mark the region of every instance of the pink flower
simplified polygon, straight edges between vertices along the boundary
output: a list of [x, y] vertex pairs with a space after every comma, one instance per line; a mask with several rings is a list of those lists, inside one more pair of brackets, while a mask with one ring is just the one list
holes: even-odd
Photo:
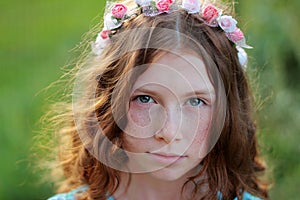
[[108, 39], [109, 37], [110, 30], [102, 30], [100, 33], [100, 35], [102, 38], [103, 39]]
[[222, 16], [217, 20], [219, 25], [224, 31], [228, 33], [233, 32], [235, 31], [237, 22], [232, 16], [223, 15], [225, 16]]
[[156, 2], [156, 6], [159, 11], [162, 12], [166, 12], [170, 10], [170, 8], [171, 4], [175, 1], [173, 0], [160, 0]]
[[209, 5], [205, 7], [203, 11], [203, 16], [202, 16], [206, 21], [207, 23], [211, 23], [216, 19], [218, 18], [219, 14], [219, 12], [217, 8], [211, 5]]
[[236, 27], [234, 31], [235, 32], [226, 33], [226, 35], [232, 42], [237, 43], [242, 40], [244, 40], [244, 35], [242, 31], [238, 28]]
[[182, 5], [182, 7], [190, 13], [198, 13], [200, 10], [200, 0], [183, 0]]
[[122, 19], [125, 15], [127, 11], [127, 7], [125, 5], [121, 4], [115, 4], [112, 9], [111, 12], [112, 10], [112, 16], [118, 19]]

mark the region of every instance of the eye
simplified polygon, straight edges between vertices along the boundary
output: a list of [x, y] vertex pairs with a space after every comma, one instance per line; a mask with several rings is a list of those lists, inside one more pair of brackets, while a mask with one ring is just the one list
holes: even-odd
[[134, 98], [134, 100], [138, 101], [140, 103], [145, 104], [150, 103], [154, 103], [155, 102], [151, 96], [145, 95], [140, 95]]
[[199, 98], [190, 98], [187, 103], [191, 105], [192, 106], [200, 106], [205, 104], [205, 102]]

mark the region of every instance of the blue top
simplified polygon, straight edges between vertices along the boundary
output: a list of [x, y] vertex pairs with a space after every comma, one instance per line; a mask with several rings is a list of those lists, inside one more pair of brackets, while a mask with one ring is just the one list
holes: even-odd
[[[71, 191], [67, 193], [56, 194], [56, 195], [48, 199], [49, 200], [76, 200], [78, 196], [79, 197], [81, 193], [85, 192], [87, 190], [88, 186], [82, 186], [78, 188]], [[259, 198], [254, 196], [247, 192], [244, 192], [243, 195], [243, 200], [262, 200]], [[222, 196], [220, 192], [218, 195], [218, 199], [221, 200], [222, 198]], [[112, 197], [108, 197], [107, 200], [114, 200], [114, 198]], [[237, 196], [234, 200], [238, 200]]]

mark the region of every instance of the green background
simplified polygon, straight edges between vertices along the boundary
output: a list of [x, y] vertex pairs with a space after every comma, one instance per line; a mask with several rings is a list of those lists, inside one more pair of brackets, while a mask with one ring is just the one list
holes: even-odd
[[[31, 149], [33, 142], [33, 138], [38, 132], [40, 128], [38, 121], [47, 108], [47, 98], [49, 94], [42, 90], [62, 75], [61, 67], [65, 65], [72, 55], [71, 51], [81, 40], [82, 35], [90, 29], [103, 9], [104, 1], [100, 0], [81, 1], [77, 0], [22, 0], [0, 1], [0, 62], [1, 66], [0, 81], [0, 193], [0, 199], [45, 199], [53, 194], [51, 183], [40, 182], [42, 175], [35, 167]], [[299, 38], [300, 34], [300, 1], [296, 0], [240, 0], [236, 7], [241, 29], [246, 33], [248, 43], [256, 48], [248, 51], [250, 58], [249, 72], [256, 74], [255, 85], [255, 92], [261, 94], [259, 118], [261, 143], [263, 152], [268, 158], [269, 165], [273, 172], [273, 187], [270, 193], [272, 199], [298, 199], [300, 184], [300, 103], [300, 42]]]

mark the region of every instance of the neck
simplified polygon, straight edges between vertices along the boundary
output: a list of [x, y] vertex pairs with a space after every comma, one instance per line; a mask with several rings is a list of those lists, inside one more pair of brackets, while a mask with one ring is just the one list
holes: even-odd
[[190, 181], [184, 188], [184, 190], [182, 190], [184, 183], [188, 180], [186, 175], [176, 180], [172, 181], [167, 181], [158, 179], [148, 174], [132, 174], [131, 177], [130, 185], [127, 185], [129, 178], [128, 174], [123, 174], [121, 178], [121, 183], [119, 188], [114, 195], [116, 200], [139, 200], [137, 199], [149, 200], [158, 199], [169, 200], [189, 199], [190, 195], [187, 195], [192, 193], [194, 186]]

